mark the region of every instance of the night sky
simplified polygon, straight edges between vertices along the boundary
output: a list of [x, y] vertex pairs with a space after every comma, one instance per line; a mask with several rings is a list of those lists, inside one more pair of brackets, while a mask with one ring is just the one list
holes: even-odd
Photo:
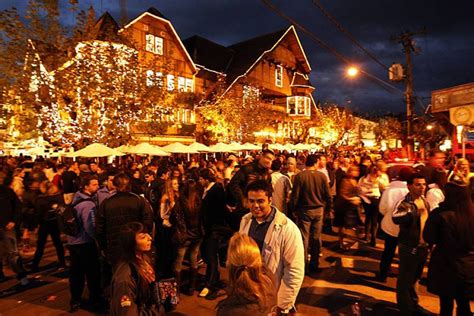
[[[404, 63], [405, 59], [401, 44], [391, 41], [391, 36], [395, 36], [406, 30], [417, 31], [426, 26], [427, 35], [415, 37], [416, 44], [421, 50], [420, 54], [413, 57], [414, 71], [414, 87], [419, 100], [416, 106], [418, 112], [430, 103], [431, 91], [474, 81], [474, 0], [358, 0], [319, 0], [326, 10], [368, 50], [388, 67], [394, 62]], [[279, 16], [259, 0], [128, 0], [128, 18], [134, 18], [152, 5], [171, 21], [181, 38], [185, 39], [196, 34], [226, 46], [240, 41], [287, 27], [290, 23]], [[332, 101], [360, 113], [378, 114], [404, 112], [405, 108], [403, 96], [404, 84], [400, 83], [393, 84], [400, 90], [385, 89], [363, 75], [349, 80], [345, 74], [346, 65], [302, 32], [297, 30], [312, 68], [311, 81], [316, 88], [314, 98], [323, 102]], [[311, 0], [274, 0], [272, 3], [323, 41], [367, 72], [387, 81], [387, 72], [360, 49], [328, 20]], [[98, 16], [108, 10], [119, 22], [120, 18], [119, 1], [97, 0], [78, 0], [84, 9], [93, 3]], [[22, 11], [28, 0], [0, 0], [0, 9], [16, 6]], [[63, 19], [65, 24], [70, 24], [74, 19], [71, 13], [66, 12]], [[63, 4], [69, 1], [61, 0]]]

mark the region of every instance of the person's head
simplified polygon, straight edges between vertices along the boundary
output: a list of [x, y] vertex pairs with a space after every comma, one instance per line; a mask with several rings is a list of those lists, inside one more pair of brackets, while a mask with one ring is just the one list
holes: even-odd
[[95, 162], [90, 162], [89, 164], [89, 168], [92, 173], [97, 173], [97, 172], [99, 168], [98, 164]]
[[361, 158], [361, 162], [360, 162], [361, 164], [366, 166], [369, 167], [372, 165], [372, 161], [370, 157], [368, 156], [363, 156], [365, 157]]
[[427, 184], [426, 179], [424, 175], [420, 173], [415, 173], [411, 174], [407, 181], [407, 185], [410, 193], [413, 198], [416, 199], [422, 196], [425, 192], [425, 191]]
[[273, 151], [268, 149], [264, 149], [266, 150], [263, 150], [259, 158], [259, 165], [264, 168], [269, 169], [271, 168], [272, 161], [275, 159], [275, 155]]
[[262, 221], [270, 215], [271, 211], [271, 204], [272, 188], [271, 184], [264, 180], [257, 180], [250, 183], [246, 188], [248, 204], [251, 212], [254, 218], [260, 221]]
[[314, 154], [310, 154], [306, 159], [305, 166], [308, 167], [313, 167], [317, 164], [318, 160], [318, 156]]
[[129, 176], [124, 173], [120, 173], [116, 175], [113, 180], [113, 184], [117, 191], [123, 192], [127, 192], [131, 190], [130, 180]]
[[56, 168], [57, 168], [57, 174], [62, 175], [66, 169], [66, 165], [62, 164], [58, 164]]
[[122, 226], [120, 231], [119, 240], [119, 244], [121, 247], [122, 260], [126, 262], [136, 262], [136, 256], [143, 254], [150, 251], [152, 239], [150, 235], [145, 231], [144, 227], [141, 223], [137, 222], [131, 222]]
[[199, 179], [198, 181], [201, 186], [205, 188], [211, 183], [216, 181], [216, 178], [213, 170], [208, 168], [200, 170], [199, 175]]
[[441, 169], [437, 169], [433, 174], [432, 179], [432, 183], [436, 184], [437, 186], [443, 190], [447, 182], [447, 177], [448, 177], [447, 173], [443, 170]]
[[262, 262], [260, 251], [255, 241], [250, 237], [244, 234], [236, 233], [230, 239], [228, 248], [227, 263], [229, 274], [229, 296], [252, 301], [256, 299], [263, 308], [267, 303], [266, 291], [273, 288], [273, 282]]
[[469, 162], [467, 159], [461, 158], [456, 162], [456, 170], [462, 174], [466, 176], [468, 176], [470, 171], [470, 167]]
[[161, 166], [157, 169], [156, 173], [157, 177], [163, 179], [163, 180], [167, 180], [169, 178], [170, 174], [170, 173], [167, 167], [165, 166]]
[[140, 179], [141, 177], [141, 173], [139, 169], [137, 169], [133, 171], [132, 177], [136, 179]]
[[382, 173], [386, 173], [387, 171], [387, 164], [382, 160], [378, 160], [375, 165], [381, 174]]
[[173, 178], [177, 178], [177, 179], [181, 178], [181, 171], [177, 168], [176, 168], [172, 170], [171, 177]]
[[116, 175], [116, 172], [114, 171], [109, 171], [107, 174], [107, 180], [105, 185], [109, 191], [113, 191], [116, 190], [116, 189], [113, 183], [114, 179]]
[[172, 201], [176, 195], [177, 196], [179, 193], [179, 182], [177, 178], [168, 178], [170, 179], [166, 180], [165, 187], [165, 192]]
[[76, 161], [75, 161], [71, 163], [68, 169], [68, 170], [72, 171], [76, 173], [79, 173], [80, 169], [79, 171], [79, 163]]
[[293, 157], [288, 157], [287, 162], [287, 168], [288, 172], [295, 172], [297, 168], [297, 162], [295, 158]]
[[271, 165], [271, 169], [273, 172], [277, 172], [281, 170], [282, 164], [281, 160], [280, 159], [277, 159], [273, 160], [273, 161]]
[[355, 178], [359, 177], [360, 173], [360, 171], [358, 165], [351, 165], [348, 169], [346, 175], [347, 177], [351, 178]]
[[319, 154], [321, 155], [316, 155], [317, 159], [317, 168], [320, 169], [325, 169], [327, 164], [327, 157], [325, 155]]
[[82, 177], [81, 182], [81, 187], [84, 192], [90, 195], [92, 195], [96, 193], [99, 188], [99, 181], [97, 176], [95, 175], [86, 175]]
[[145, 173], [145, 179], [146, 183], [150, 183], [154, 181], [155, 179], [155, 173], [153, 171], [149, 170]]
[[444, 166], [446, 156], [444, 152], [443, 152], [438, 149], [434, 149], [430, 151], [429, 154], [428, 164], [434, 167], [439, 168], [443, 168]]
[[42, 194], [47, 195], [49, 196], [58, 194], [59, 192], [59, 191], [58, 187], [48, 180], [45, 180], [40, 183], [39, 188]]

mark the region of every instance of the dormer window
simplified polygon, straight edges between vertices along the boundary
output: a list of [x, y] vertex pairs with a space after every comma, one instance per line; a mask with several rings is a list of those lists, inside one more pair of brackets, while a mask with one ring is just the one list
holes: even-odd
[[275, 71], [275, 85], [278, 87], [282, 87], [283, 85], [283, 67], [281, 65], [277, 65]]
[[150, 34], [146, 34], [146, 51], [154, 53], [154, 54], [163, 55], [163, 38]]

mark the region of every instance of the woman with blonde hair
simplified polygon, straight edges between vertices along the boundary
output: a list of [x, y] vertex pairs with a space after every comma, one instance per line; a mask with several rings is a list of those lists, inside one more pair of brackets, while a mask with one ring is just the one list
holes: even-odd
[[253, 316], [262, 315], [268, 315], [275, 304], [275, 290], [271, 275], [263, 265], [260, 252], [257, 244], [251, 237], [236, 232], [230, 240], [228, 250], [227, 262], [229, 275], [228, 296], [217, 305], [217, 315], [220, 316], [226, 315], [227, 316], [237, 315], [242, 316], [249, 315]]

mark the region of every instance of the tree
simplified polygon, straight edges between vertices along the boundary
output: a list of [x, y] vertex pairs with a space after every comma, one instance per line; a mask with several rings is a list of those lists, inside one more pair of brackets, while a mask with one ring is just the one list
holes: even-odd
[[398, 118], [393, 116], [387, 116], [378, 118], [377, 125], [374, 129], [374, 133], [376, 137], [376, 141], [377, 145], [381, 145], [382, 141], [386, 141], [389, 149], [390, 144], [389, 140], [393, 140], [404, 139], [403, 134], [404, 129], [402, 124]]
[[215, 139], [223, 140], [228, 142], [233, 141], [243, 142], [254, 141], [255, 137], [254, 133], [266, 127], [274, 125], [282, 118], [282, 114], [263, 103], [261, 99], [259, 88], [247, 82], [242, 83], [241, 89], [235, 89], [225, 92], [226, 88], [225, 77], [219, 78], [213, 95], [201, 104], [199, 110], [203, 118], [204, 129], [212, 133]]
[[316, 125], [311, 128], [313, 128], [313, 132], [317, 139], [323, 146], [328, 147], [338, 146], [343, 144], [345, 138], [354, 126], [353, 118], [351, 113], [345, 109], [333, 104], [327, 104], [318, 109]]

